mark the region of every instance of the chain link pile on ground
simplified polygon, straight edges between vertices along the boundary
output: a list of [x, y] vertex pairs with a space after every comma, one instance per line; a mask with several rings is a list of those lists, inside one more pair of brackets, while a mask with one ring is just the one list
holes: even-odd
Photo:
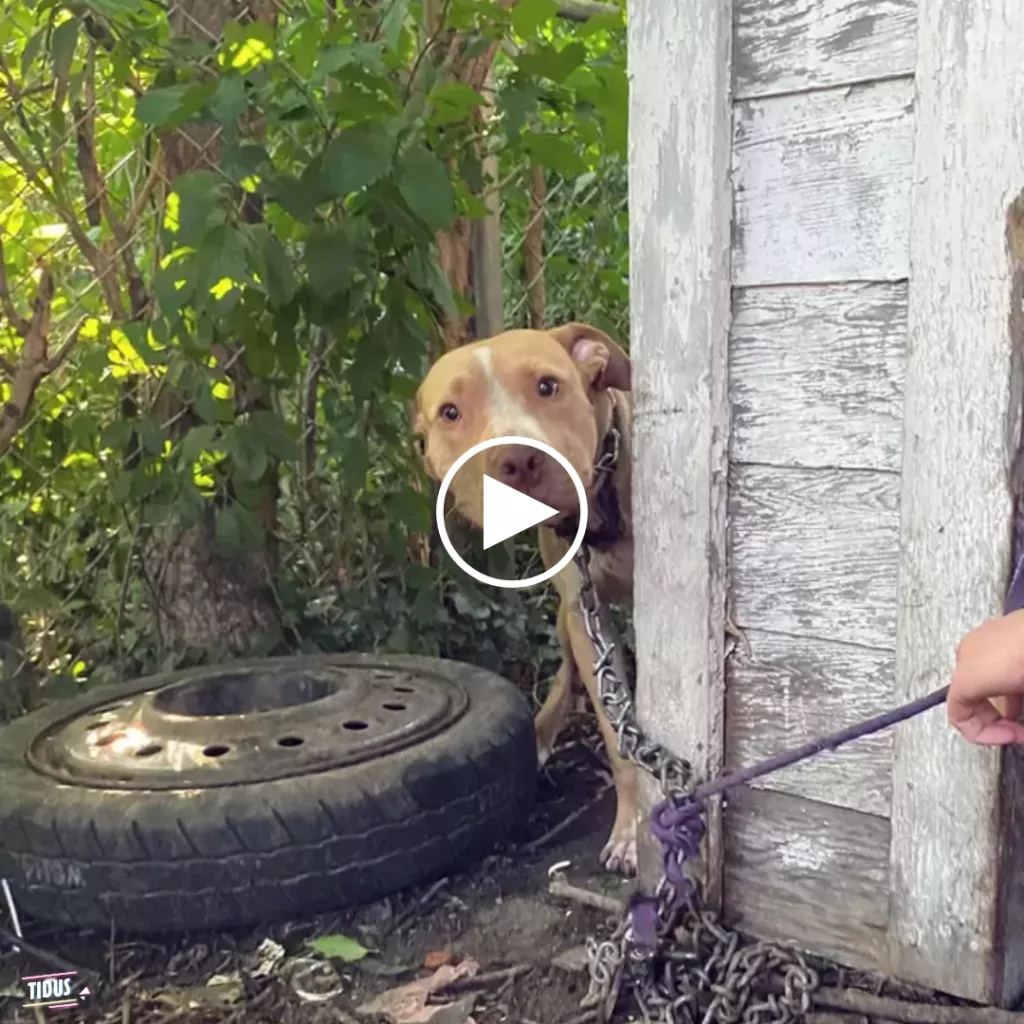
[[[751, 943], [722, 925], [716, 914], [701, 907], [700, 891], [686, 870], [699, 856], [704, 832], [703, 805], [693, 799], [693, 766], [645, 736], [637, 721], [630, 687], [613, 668], [615, 645], [604, 636], [598, 600], [589, 569], [589, 551], [582, 547], [575, 560], [581, 576], [581, 607], [587, 632], [593, 645], [601, 704], [618, 736], [619, 751], [658, 781], [665, 800], [652, 813], [655, 831], [664, 849], [664, 875], [653, 898], [635, 896], [620, 927], [609, 940], [589, 943], [591, 984], [586, 1003], [598, 1007], [601, 1021], [610, 1020], [620, 999], [631, 1000], [645, 1021], [668, 1024], [795, 1024], [808, 1009], [819, 978], [798, 951], [765, 942]], [[777, 978], [783, 986], [782, 995], [764, 994], [764, 981]]]

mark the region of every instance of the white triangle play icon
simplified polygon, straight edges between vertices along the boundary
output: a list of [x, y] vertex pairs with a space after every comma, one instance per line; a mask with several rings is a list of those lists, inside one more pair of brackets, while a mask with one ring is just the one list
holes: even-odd
[[557, 510], [510, 487], [489, 476], [483, 475], [483, 546], [485, 550], [540, 523], [557, 514]]

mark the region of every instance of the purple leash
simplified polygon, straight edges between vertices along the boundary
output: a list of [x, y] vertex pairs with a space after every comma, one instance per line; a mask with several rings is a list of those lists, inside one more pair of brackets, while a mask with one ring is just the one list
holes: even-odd
[[[698, 857], [705, 832], [704, 813], [708, 799], [805, 760], [823, 751], [834, 750], [851, 741], [873, 734], [914, 717], [945, 702], [949, 690], [947, 686], [883, 714], [767, 758], [750, 766], [733, 771], [699, 785], [690, 795], [681, 799], [667, 799], [654, 807], [650, 817], [652, 832], [663, 847], [664, 878], [674, 894], [670, 904], [675, 912], [695, 903], [696, 887], [684, 870], [684, 865]], [[633, 940], [636, 946], [653, 952], [657, 948], [660, 922], [657, 899], [637, 894], [631, 902], [629, 914]], [[1004, 605], [1004, 615], [1024, 608], [1024, 556], [1017, 562]]]

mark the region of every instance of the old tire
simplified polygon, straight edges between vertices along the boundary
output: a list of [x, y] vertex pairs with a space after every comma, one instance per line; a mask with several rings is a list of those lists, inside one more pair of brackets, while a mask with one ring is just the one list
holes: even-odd
[[230, 671], [287, 673], [348, 672], [383, 667], [454, 687], [467, 696], [460, 714], [418, 742], [351, 763], [275, 778], [203, 786], [190, 777], [176, 788], [124, 788], [40, 770], [38, 751], [98, 709], [121, 700], [142, 700], [225, 667], [167, 674], [95, 691], [26, 716], [0, 731], [0, 876], [8, 879], [22, 914], [67, 926], [109, 928], [112, 918], [119, 932], [155, 932], [228, 927], [327, 910], [371, 900], [442, 875], [493, 849], [526, 814], [536, 782], [531, 713], [523, 696], [507, 681], [470, 665], [424, 658], [333, 655], [235, 663]]

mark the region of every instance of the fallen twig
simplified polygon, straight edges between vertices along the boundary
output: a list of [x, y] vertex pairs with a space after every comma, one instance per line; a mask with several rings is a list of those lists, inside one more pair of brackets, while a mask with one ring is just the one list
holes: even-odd
[[417, 901], [395, 917], [388, 927], [383, 930], [381, 939], [388, 937], [408, 923], [416, 914], [430, 903], [449, 883], [449, 877], [444, 877], [433, 884]]
[[505, 969], [479, 974], [475, 976], [458, 979], [445, 986], [439, 988], [432, 995], [439, 997], [444, 997], [492, 987], [500, 987], [532, 971], [534, 966], [530, 964], [521, 964]]
[[532, 854], [559, 836], [565, 831], [576, 821], [602, 800], [611, 787], [606, 784], [596, 795], [575, 810], [559, 823], [542, 835], [526, 844], [521, 848], [523, 853]]
[[616, 898], [575, 886], [561, 878], [556, 877], [549, 882], [548, 891], [551, 895], [567, 899], [604, 911], [613, 916], [621, 916], [625, 913], [626, 907], [625, 902]]
[[3, 942], [19, 948], [21, 952], [25, 953], [41, 961], [62, 971], [76, 972], [80, 976], [99, 981], [99, 973], [89, 968], [81, 967], [56, 954], [35, 945], [4, 927], [0, 925], [0, 938]]

